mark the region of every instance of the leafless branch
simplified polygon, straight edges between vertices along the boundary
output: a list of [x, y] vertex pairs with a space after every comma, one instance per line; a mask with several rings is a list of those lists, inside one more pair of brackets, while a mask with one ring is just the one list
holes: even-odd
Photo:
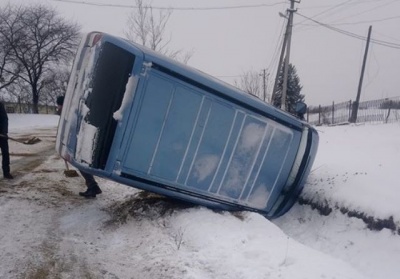
[[235, 81], [235, 86], [250, 94], [258, 97], [261, 98], [262, 91], [261, 78], [260, 73], [259, 73], [255, 71], [247, 71], [249, 72], [244, 72], [242, 76], [240, 77], [240, 81]]
[[33, 107], [33, 111], [37, 114], [37, 107], [40, 97], [41, 92], [46, 87], [47, 75], [55, 65], [61, 65], [69, 63], [73, 56], [78, 43], [79, 33], [79, 26], [75, 24], [68, 22], [61, 18], [55, 10], [44, 5], [36, 4], [29, 6], [15, 6], [9, 5], [5, 9], [0, 11], [0, 38], [3, 43], [0, 46], [0, 62], [7, 58], [7, 64], [11, 68], [2, 70], [1, 75], [2, 79], [5, 72], [9, 81], [12, 78], [21, 80], [29, 85], [31, 89], [31, 95]]
[[128, 18], [128, 28], [124, 33], [127, 39], [129, 40], [150, 48], [160, 53], [168, 56], [174, 59], [179, 60], [186, 64], [194, 52], [185, 52], [184, 54], [182, 50], [170, 50], [168, 47], [171, 41], [171, 36], [166, 36], [166, 28], [173, 10], [160, 10], [158, 14], [155, 13], [151, 5], [143, 5], [143, 0], [135, 0], [136, 6]]

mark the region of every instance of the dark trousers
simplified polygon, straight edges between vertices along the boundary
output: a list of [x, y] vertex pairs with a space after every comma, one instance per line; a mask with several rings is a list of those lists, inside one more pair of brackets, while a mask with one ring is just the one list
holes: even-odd
[[88, 189], [93, 187], [98, 185], [97, 184], [97, 183], [94, 178], [93, 175], [87, 173], [83, 171], [80, 171], [80, 172], [82, 176], [85, 180], [86, 185], [88, 188]]
[[10, 172], [10, 161], [9, 150], [8, 141], [6, 138], [0, 137], [0, 147], [2, 155], [2, 166], [3, 174], [9, 174]]

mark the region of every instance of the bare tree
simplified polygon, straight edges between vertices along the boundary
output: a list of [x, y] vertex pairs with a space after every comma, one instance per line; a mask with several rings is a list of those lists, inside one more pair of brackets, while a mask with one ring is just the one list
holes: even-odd
[[69, 77], [69, 69], [66, 67], [55, 67], [57, 68], [50, 69], [49, 72], [44, 79], [42, 84], [46, 85], [43, 87], [39, 102], [45, 105], [52, 105], [56, 103], [56, 99], [58, 96], [65, 95], [66, 90]]
[[15, 82], [14, 82], [7, 87], [8, 99], [11, 102], [18, 103], [20, 108], [20, 113], [22, 113], [21, 106], [21, 104], [25, 104], [24, 108], [28, 110], [24, 111], [25, 112], [31, 112], [33, 111], [32, 106], [31, 99], [32, 101], [31, 93], [31, 89], [29, 84], [23, 80], [21, 79], [16, 79]]
[[13, 26], [16, 25], [18, 20], [15, 13], [12, 12], [11, 6], [7, 6], [2, 10], [0, 10], [0, 90], [9, 86], [17, 80], [18, 76], [21, 71], [21, 66], [15, 58], [12, 47], [8, 38], [14, 37], [11, 31], [19, 27]]
[[1, 46], [0, 49], [0, 90], [7, 87], [15, 82], [21, 70], [21, 66], [16, 63], [13, 60], [11, 53], [11, 49], [6, 46]]
[[156, 15], [151, 5], [144, 5], [142, 0], [135, 0], [136, 8], [133, 10], [128, 18], [127, 29], [124, 33], [127, 39], [133, 42], [135, 42], [175, 59], [182, 61], [183, 63], [187, 63], [192, 56], [192, 52], [184, 52], [181, 50], [172, 50], [168, 48], [168, 46], [171, 40], [171, 36], [166, 37], [166, 27], [172, 13], [172, 10], [160, 10]]
[[77, 46], [79, 35], [79, 27], [75, 24], [70, 23], [61, 18], [56, 11], [43, 5], [38, 4], [26, 7], [7, 6], [8, 11], [13, 16], [2, 19], [7, 21], [1, 25], [5, 27], [2, 34], [3, 37], [11, 48], [13, 58], [17, 63], [21, 65], [21, 72], [18, 73], [18, 78], [30, 85], [31, 90], [32, 106], [33, 113], [38, 113], [38, 105], [41, 93], [46, 84], [46, 76], [54, 66], [69, 62], [71, 59]]
[[247, 71], [249, 72], [244, 72], [239, 81], [235, 80], [234, 82], [235, 86], [250, 94], [255, 96], [263, 100], [262, 96], [263, 92], [260, 73], [255, 71]]

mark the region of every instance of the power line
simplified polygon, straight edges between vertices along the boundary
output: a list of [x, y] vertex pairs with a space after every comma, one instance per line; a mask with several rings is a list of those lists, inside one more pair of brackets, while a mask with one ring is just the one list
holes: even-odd
[[[377, 2], [389, 1], [389, 2], [381, 4], [369, 9], [344, 17], [337, 19], [333, 22], [329, 22], [331, 26], [347, 25], [360, 24], [385, 21], [399, 18], [399, 16], [395, 16], [388, 18], [355, 22], [341, 23], [339, 22], [343, 20], [349, 18], [353, 18], [364, 14], [372, 11], [376, 11], [376, 10], [394, 3], [399, 0], [383, 0], [379, 1], [375, 0], [357, 1], [352, 0], [348, 0], [338, 4], [329, 9], [323, 11], [315, 15], [311, 16], [312, 20], [321, 15], [324, 14], [324, 18], [326, 22], [327, 16], [332, 16], [339, 12], [344, 8], [348, 9], [352, 7], [350, 6], [363, 5], [365, 4], [370, 5], [370, 3], [377, 4]], [[303, 20], [295, 25], [301, 25], [300, 28], [296, 28], [297, 31], [304, 30], [301, 27], [308, 26], [307, 24], [301, 24], [307, 20]], [[337, 10], [326, 15], [325, 13], [333, 10], [337, 8], [340, 8], [340, 10]], [[338, 23], [333, 23], [337, 21]]]
[[[342, 2], [334, 6], [322, 11], [319, 13], [312, 16], [313, 19], [326, 13], [341, 7], [347, 4], [353, 0], [348, 0], [343, 2]], [[307, 20], [303, 20], [303, 21], [298, 24], [300, 24], [305, 21]]]
[[[194, 11], [217, 10], [241, 9], [248, 8], [252, 8], [271, 7], [279, 5], [286, 3], [285, 1], [282, 1], [269, 4], [248, 5], [230, 6], [208, 7], [163, 7], [151, 6], [152, 9], [157, 10], [171, 10]], [[84, 5], [104, 7], [127, 8], [139, 8], [135, 5], [113, 4], [104, 4], [91, 2], [87, 1], [65, 0], [53, 0], [51, 1]]]
[[348, 17], [343, 17], [339, 19], [336, 20], [336, 22], [345, 19], [349, 18], [353, 18], [357, 16], [362, 15], [369, 12], [373, 11], [375, 12], [376, 10], [381, 8], [392, 4], [399, 0], [392, 0], [392, 1], [388, 3], [384, 3], [380, 5], [374, 7], [357, 13], [352, 15], [346, 16]]
[[[297, 16], [298, 15], [307, 19], [324, 27], [347, 36], [366, 41], [367, 39], [366, 37], [344, 30], [337, 28], [327, 24], [322, 23], [318, 21], [303, 15], [297, 12]], [[374, 39], [371, 39], [371, 43], [373, 43], [384, 46], [396, 49], [400, 49], [400, 44], [393, 43], [391, 42]]]
[[282, 47], [282, 41], [283, 35], [285, 31], [286, 23], [285, 21], [282, 21], [283, 24], [282, 25], [277, 42], [276, 41], [276, 46], [272, 57], [268, 67], [269, 70], [275, 68], [275, 65], [279, 62], [276, 60], [278, 60], [280, 48]]
[[[330, 16], [335, 15], [335, 14], [340, 12], [343, 8], [346, 8], [350, 6], [350, 5], [354, 5], [357, 3], [349, 3], [353, 1], [354, 0], [346, 0], [346, 1], [339, 3], [333, 6], [330, 6], [329, 8], [322, 11], [310, 17], [313, 19], [315, 19], [322, 15], [324, 15], [324, 17], [325, 19]], [[306, 25], [302, 23], [308, 20], [306, 19], [302, 21], [298, 23], [297, 22], [295, 28], [297, 33], [299, 30], [304, 30], [304, 28], [302, 29], [302, 27], [306, 26]], [[297, 26], [300, 25], [300, 28]]]
[[381, 22], [396, 19], [400, 19], [400, 16], [392, 16], [394, 17], [381, 18], [383, 19], [368, 20], [355, 22], [350, 22], [336, 23], [332, 23], [329, 25], [333, 26], [348, 25], [350, 25], [364, 24], [366, 23]]
[[390, 36], [386, 34], [384, 34], [380, 32], [375, 30], [374, 33], [377, 34], [382, 37], [385, 37], [393, 41], [395, 41], [400, 42], [400, 39], [392, 36]]

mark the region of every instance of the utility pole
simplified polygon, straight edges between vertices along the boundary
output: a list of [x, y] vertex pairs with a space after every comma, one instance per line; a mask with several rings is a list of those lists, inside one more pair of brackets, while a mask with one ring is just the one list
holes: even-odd
[[367, 41], [366, 45], [365, 50], [363, 61], [362, 68], [360, 76], [358, 88], [357, 95], [355, 102], [353, 104], [352, 112], [349, 122], [354, 123], [356, 122], [359, 105], [360, 98], [363, 80], [365, 69], [366, 63], [369, 47], [370, 39], [372, 30], [372, 26], [369, 26]]
[[287, 86], [288, 76], [288, 72], [290, 56], [291, 39], [293, 23], [293, 13], [297, 11], [294, 8], [294, 6], [295, 0], [290, 0], [291, 4], [290, 9], [286, 10], [289, 14], [288, 20], [287, 41], [286, 51], [284, 69], [284, 75], [282, 93], [281, 105], [281, 109], [286, 111], [287, 110], [286, 106]]
[[283, 42], [279, 61], [273, 89], [271, 98], [271, 102], [274, 100], [278, 85], [279, 76], [282, 65], [283, 65], [283, 73], [284, 77], [283, 84], [281, 100], [281, 109], [286, 110], [286, 102], [287, 88], [288, 70], [290, 55], [290, 51], [291, 39], [293, 23], [293, 13], [298, 11], [294, 9], [294, 3], [300, 3], [300, 1], [288, 0], [291, 2], [290, 7], [287, 11], [287, 17], [279, 12], [280, 16], [284, 17], [289, 20], [287, 22], [286, 30]]
[[265, 102], [267, 98], [266, 89], [267, 77], [268, 79], [269, 74], [266, 73], [266, 69], [262, 69], [262, 74], [259, 75], [262, 76], [263, 80], [263, 101]]
[[[283, 60], [286, 48], [287, 40], [288, 36], [289, 24], [289, 20], [287, 23], [286, 30], [284, 38], [282, 45], [280, 56], [278, 64], [278, 68], [276, 73], [274, 85], [271, 97], [271, 103], [274, 100], [278, 85], [279, 76], [281, 67], [283, 63]], [[282, 16], [283, 16], [280, 12], [279, 14]], [[284, 17], [286, 18], [285, 15]]]

